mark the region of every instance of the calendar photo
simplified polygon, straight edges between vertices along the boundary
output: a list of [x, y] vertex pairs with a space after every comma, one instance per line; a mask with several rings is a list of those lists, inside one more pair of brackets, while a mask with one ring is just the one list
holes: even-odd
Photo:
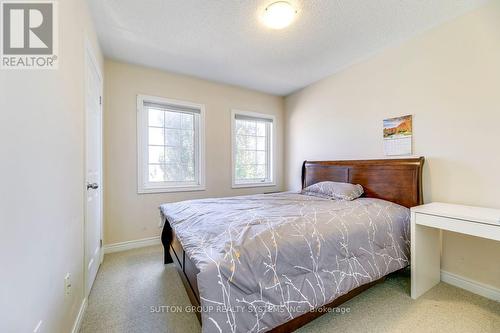
[[397, 117], [383, 120], [383, 129], [384, 149], [385, 155], [412, 155], [412, 115]]

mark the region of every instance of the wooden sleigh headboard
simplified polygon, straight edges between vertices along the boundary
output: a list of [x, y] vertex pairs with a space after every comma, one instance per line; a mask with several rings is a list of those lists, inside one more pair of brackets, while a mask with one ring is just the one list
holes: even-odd
[[304, 161], [302, 171], [302, 188], [323, 181], [328, 181], [345, 182], [362, 185], [364, 189], [364, 197], [378, 198], [393, 202], [409, 208], [423, 203], [422, 184], [422, 172], [424, 161], [424, 157], [417, 158], [395, 159], [365, 160], [323, 161]]

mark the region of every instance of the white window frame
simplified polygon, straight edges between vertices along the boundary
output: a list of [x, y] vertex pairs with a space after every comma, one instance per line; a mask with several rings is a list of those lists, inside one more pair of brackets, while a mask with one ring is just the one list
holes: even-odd
[[[200, 104], [154, 96], [144, 95], [137, 95], [137, 162], [137, 191], [139, 194], [172, 192], [201, 191], [205, 190], [205, 106]], [[192, 185], [183, 183], [175, 184], [163, 182], [149, 182], [148, 175], [149, 170], [148, 161], [148, 126], [148, 114], [147, 109], [143, 107], [145, 102], [160, 104], [166, 104], [197, 109], [200, 111], [199, 118], [198, 143], [198, 182]]]
[[[276, 119], [274, 115], [253, 112], [234, 109], [231, 112], [231, 155], [232, 188], [241, 188], [264, 187], [276, 186], [276, 169], [275, 171], [276, 163]], [[271, 130], [268, 149], [269, 170], [271, 179], [265, 182], [253, 182], [237, 183], [235, 178], [236, 158], [236, 135], [235, 131], [236, 127], [236, 116], [239, 115], [257, 118], [267, 119], [271, 120]]]

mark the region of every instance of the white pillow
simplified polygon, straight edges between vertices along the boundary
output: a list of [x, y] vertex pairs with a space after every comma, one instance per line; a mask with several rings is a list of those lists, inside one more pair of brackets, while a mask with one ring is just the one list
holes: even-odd
[[363, 187], [358, 184], [354, 184], [338, 182], [326, 181], [316, 183], [305, 188], [301, 192], [301, 194], [315, 196], [335, 200], [346, 200], [350, 201], [355, 199], [361, 196], [364, 192]]

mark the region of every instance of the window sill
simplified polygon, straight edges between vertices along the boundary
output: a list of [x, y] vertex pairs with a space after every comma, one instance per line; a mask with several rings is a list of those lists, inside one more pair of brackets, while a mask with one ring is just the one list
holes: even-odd
[[137, 194], [145, 194], [164, 193], [170, 193], [183, 192], [204, 191], [206, 190], [205, 186], [202, 186], [198, 185], [196, 186], [181, 186], [177, 187], [161, 188], [141, 188], [137, 190]]
[[265, 183], [260, 183], [236, 184], [232, 184], [232, 188], [234, 189], [241, 188], [246, 188], [265, 187], [269, 187], [276, 186], [276, 183], [272, 182], [267, 182]]

